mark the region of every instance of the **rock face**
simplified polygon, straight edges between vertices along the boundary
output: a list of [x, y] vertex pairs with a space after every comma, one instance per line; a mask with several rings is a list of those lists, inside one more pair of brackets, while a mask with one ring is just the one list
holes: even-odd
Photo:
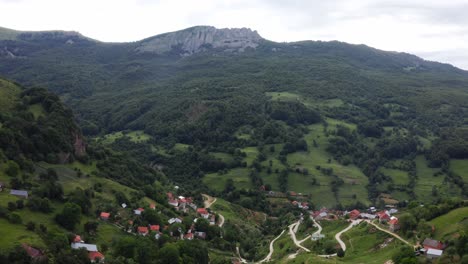
[[209, 48], [223, 48], [225, 51], [242, 52], [247, 48], [256, 48], [263, 39], [257, 32], [247, 28], [219, 29], [209, 26], [198, 26], [179, 31], [160, 35], [146, 39], [141, 41], [139, 46], [135, 49], [139, 52], [147, 52], [161, 54], [175, 50], [180, 53], [180, 55], [185, 56], [206, 50]]

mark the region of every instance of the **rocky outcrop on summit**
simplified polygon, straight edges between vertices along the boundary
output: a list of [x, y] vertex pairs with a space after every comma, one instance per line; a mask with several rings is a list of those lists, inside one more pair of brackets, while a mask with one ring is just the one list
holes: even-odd
[[135, 49], [139, 52], [147, 52], [161, 54], [174, 50], [180, 51], [180, 55], [185, 56], [200, 52], [210, 48], [222, 48], [226, 51], [233, 51], [242, 52], [247, 48], [256, 48], [263, 39], [257, 32], [247, 28], [223, 29], [218, 29], [214, 27], [206, 26], [197, 26], [180, 31], [159, 35], [148, 39], [142, 40], [140, 46]]

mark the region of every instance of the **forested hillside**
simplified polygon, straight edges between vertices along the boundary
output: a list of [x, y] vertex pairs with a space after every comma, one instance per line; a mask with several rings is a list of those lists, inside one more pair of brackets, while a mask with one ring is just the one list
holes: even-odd
[[[253, 36], [246, 49], [234, 49], [202, 43], [188, 55], [183, 44], [167, 49], [167, 34], [131, 43], [104, 43], [92, 40], [72, 32], [23, 32], [3, 30], [0, 45], [4, 47], [0, 59], [0, 73], [30, 85], [40, 85], [58, 93], [74, 110], [85, 134], [95, 138], [98, 143], [129, 153], [138, 160], [161, 170], [175, 183], [215, 192], [240, 203], [244, 199], [254, 199], [252, 195], [238, 194], [264, 189], [282, 192], [299, 192], [309, 195], [317, 206], [362, 206], [379, 203], [401, 203], [415, 199], [425, 202], [433, 202], [448, 196], [466, 197], [468, 176], [465, 164], [468, 160], [467, 133], [468, 73], [450, 65], [426, 61], [409, 54], [381, 51], [362, 45], [354, 45], [338, 42], [307, 41], [291, 43], [277, 43]], [[173, 33], [178, 38], [191, 38], [205, 30], [202, 26]], [[251, 207], [269, 212], [271, 208], [263, 201]], [[153, 52], [160, 46], [152, 46], [155, 42], [165, 47], [164, 52]]]

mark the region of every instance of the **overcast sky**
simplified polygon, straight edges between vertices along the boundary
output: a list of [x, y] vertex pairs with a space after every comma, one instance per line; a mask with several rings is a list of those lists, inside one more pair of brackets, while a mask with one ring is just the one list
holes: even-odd
[[57, 29], [78, 31], [87, 36], [98, 40], [118, 42], [139, 40], [154, 35], [198, 25], [211, 25], [219, 28], [230, 27], [248, 27], [258, 31], [262, 37], [275, 41], [324, 40], [338, 40], [358, 44], [364, 44], [381, 49], [413, 53], [426, 59], [450, 63], [458, 67], [468, 70], [468, 0], [273, 0], [190, 0], [185, 1], [169, 0], [0, 0], [0, 26], [21, 30], [44, 30]]

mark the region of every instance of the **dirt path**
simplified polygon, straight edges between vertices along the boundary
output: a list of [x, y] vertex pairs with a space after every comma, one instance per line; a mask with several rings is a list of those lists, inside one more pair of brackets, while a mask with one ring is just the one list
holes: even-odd
[[236, 252], [241, 263], [248, 263], [247, 260], [243, 259], [240, 254], [240, 251], [238, 246], [236, 246]]
[[378, 229], [389, 234], [403, 242], [408, 245], [414, 248], [416, 246], [412, 244], [406, 240], [402, 238], [398, 235], [390, 231], [383, 228], [382, 228], [374, 223], [370, 221], [366, 221], [369, 223], [374, 226]]
[[335, 235], [335, 238], [338, 242], [343, 251], [346, 251], [346, 245], [341, 239], [341, 235], [349, 230], [354, 226], [360, 223], [360, 221], [352, 221], [350, 225], [346, 228], [341, 231]]
[[320, 235], [322, 230], [322, 227], [317, 223], [313, 217], [311, 217], [312, 220], [314, 224], [318, 229], [317, 231], [312, 234], [312, 236], [316, 235]]
[[205, 199], [204, 200], [204, 204], [205, 208], [209, 208], [215, 203], [217, 199], [213, 197], [206, 194], [202, 194], [202, 195]]
[[297, 232], [298, 227], [300, 223], [300, 221], [294, 223], [289, 226], [289, 233], [295, 245], [300, 248], [307, 252], [309, 252], [311, 251], [300, 244], [302, 243], [298, 241], [296, 237], [295, 232]]
[[279, 235], [274, 239], [270, 242], [269, 249], [270, 250], [268, 255], [262, 260], [257, 263], [260, 263], [267, 262], [271, 260], [271, 257], [274, 252], [274, 248], [273, 246], [275, 241], [281, 237], [284, 233], [287, 230], [283, 230], [280, 235]]
[[219, 215], [220, 223], [219, 222], [218, 226], [221, 227], [224, 225], [225, 219], [223, 215], [219, 214], [217, 215]]
[[[204, 198], [204, 204], [205, 208], [210, 208], [217, 200], [217, 198], [210, 196], [206, 194], [202, 194], [202, 195]], [[218, 213], [218, 214], [220, 221], [218, 224], [219, 227], [222, 227], [224, 225], [225, 221], [225, 219], [223, 215]]]

